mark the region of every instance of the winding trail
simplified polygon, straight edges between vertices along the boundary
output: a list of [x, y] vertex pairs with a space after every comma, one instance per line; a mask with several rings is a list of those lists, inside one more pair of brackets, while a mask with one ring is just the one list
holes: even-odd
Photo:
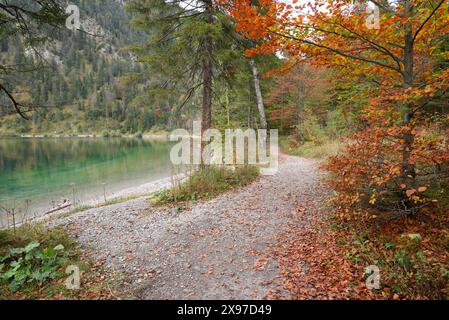
[[176, 214], [170, 209], [156, 208], [143, 198], [102, 208], [93, 209], [62, 219], [57, 223], [66, 225], [83, 247], [95, 260], [103, 261], [106, 270], [120, 271], [127, 275], [128, 290], [140, 299], [264, 299], [272, 289], [282, 293], [284, 289], [279, 285], [280, 275], [277, 261], [270, 257], [270, 252], [277, 243], [277, 238], [289, 225], [307, 223], [299, 219], [298, 212], [316, 214], [324, 202], [325, 192], [320, 182], [323, 174], [318, 168], [318, 161], [282, 155], [278, 174], [271, 176], [264, 176], [246, 187], [226, 193], [213, 200], [196, 204]]

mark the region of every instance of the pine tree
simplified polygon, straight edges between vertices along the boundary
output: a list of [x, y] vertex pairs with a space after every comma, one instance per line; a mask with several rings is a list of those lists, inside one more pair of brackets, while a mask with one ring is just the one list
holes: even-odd
[[131, 24], [136, 28], [149, 33], [149, 45], [134, 45], [133, 50], [148, 67], [150, 74], [160, 74], [160, 80], [152, 84], [159, 88], [161, 94], [167, 94], [167, 90], [172, 93], [180, 89], [184, 89], [185, 96], [181, 103], [182, 108], [201, 88], [202, 110], [202, 126], [204, 131], [212, 126], [212, 106], [214, 94], [214, 81], [224, 74], [222, 68], [229, 55], [224, 53], [233, 49], [233, 40], [226, 32], [229, 28], [233, 28], [231, 20], [210, 0], [202, 0], [188, 5], [183, 1], [178, 0], [167, 2], [163, 0], [149, 0], [143, 1], [133, 0], [128, 3], [127, 9], [138, 14]]

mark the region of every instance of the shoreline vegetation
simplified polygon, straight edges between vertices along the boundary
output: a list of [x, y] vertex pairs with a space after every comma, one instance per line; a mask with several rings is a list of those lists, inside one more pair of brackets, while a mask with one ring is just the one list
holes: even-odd
[[174, 183], [170, 189], [162, 189], [151, 195], [150, 202], [157, 206], [175, 205], [180, 205], [187, 202], [195, 202], [201, 200], [209, 200], [219, 196], [225, 192], [243, 187], [256, 180], [260, 173], [259, 169], [255, 166], [245, 165], [231, 168], [224, 166], [211, 166], [206, 169], [195, 171], [189, 174], [189, 177], [178, 183]]
[[[238, 188], [243, 187], [252, 182], [259, 176], [259, 171], [256, 167], [250, 166], [237, 167], [233, 170], [226, 168], [219, 168], [213, 167], [205, 173], [201, 171], [196, 171], [190, 174], [190, 178], [186, 178], [186, 174], [179, 174], [129, 188], [123, 189], [108, 197], [105, 202], [99, 203], [92, 201], [76, 207], [71, 206], [26, 221], [21, 223], [16, 223], [16, 227], [20, 227], [27, 224], [37, 224], [50, 221], [97, 208], [101, 208], [142, 198], [148, 199], [149, 202], [157, 206], [167, 206], [203, 200], [209, 200], [214, 198], [225, 192]], [[1, 226], [0, 231], [9, 229]]]
[[12, 138], [23, 139], [88, 139], [111, 138], [124, 138], [128, 139], [133, 138], [137, 138], [147, 140], [169, 140], [171, 134], [167, 132], [162, 133], [158, 133], [150, 134], [152, 133], [144, 134], [140, 133], [132, 134], [122, 134], [105, 132], [98, 134], [0, 134], [0, 139]]

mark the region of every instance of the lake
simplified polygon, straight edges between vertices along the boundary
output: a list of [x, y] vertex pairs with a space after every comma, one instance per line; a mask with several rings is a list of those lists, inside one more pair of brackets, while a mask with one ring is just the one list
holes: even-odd
[[99, 203], [104, 198], [124, 189], [131, 188], [168, 177], [172, 174], [172, 167], [169, 156], [172, 143], [163, 141], [150, 141], [135, 139], [0, 139], [0, 208], [14, 208], [27, 214], [38, 215], [59, 204], [65, 199], [80, 205], [95, 200]]

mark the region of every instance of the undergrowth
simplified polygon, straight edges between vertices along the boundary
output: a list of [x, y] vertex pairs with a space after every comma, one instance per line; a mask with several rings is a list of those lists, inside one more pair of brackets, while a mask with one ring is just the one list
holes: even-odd
[[334, 224], [333, 228], [340, 235], [336, 237], [338, 244], [344, 248], [344, 255], [356, 265], [363, 267], [374, 265], [380, 269], [381, 283], [381, 289], [376, 293], [386, 298], [407, 299], [449, 299], [449, 220], [447, 208], [434, 206], [427, 208], [417, 216], [413, 218], [405, 218], [389, 222], [382, 225], [364, 227], [350, 223], [340, 224]]
[[316, 159], [322, 159], [324, 160], [331, 156], [336, 154], [342, 148], [342, 143], [337, 139], [333, 140], [329, 138], [324, 140], [316, 141], [309, 141], [301, 143], [295, 140], [291, 136], [287, 137], [281, 137], [279, 141], [280, 142], [280, 146], [283, 152], [290, 155]]
[[[0, 299], [106, 299], [110, 299], [112, 292], [108, 287], [110, 282], [102, 273], [101, 264], [92, 262], [84, 258], [79, 246], [67, 233], [63, 228], [59, 227], [50, 229], [38, 224], [26, 224], [14, 230], [0, 230]], [[70, 274], [66, 274], [67, 266], [75, 266], [79, 268], [81, 279], [81, 285], [80, 290], [68, 289], [65, 283]]]
[[254, 166], [239, 166], [234, 169], [226, 167], [208, 166], [192, 173], [186, 181], [174, 186], [170, 189], [163, 190], [154, 195], [150, 200], [153, 204], [160, 205], [183, 202], [186, 202], [212, 198], [222, 193], [235, 188], [247, 185], [255, 179], [259, 174], [259, 169]]

